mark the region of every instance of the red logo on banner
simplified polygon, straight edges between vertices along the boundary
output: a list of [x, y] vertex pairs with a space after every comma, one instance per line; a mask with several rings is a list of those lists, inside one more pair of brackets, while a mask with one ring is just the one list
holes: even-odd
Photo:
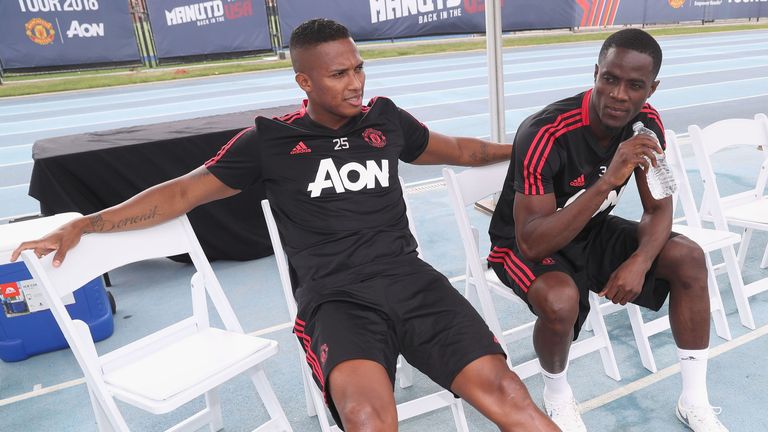
[[51, 23], [40, 18], [34, 18], [25, 23], [26, 35], [35, 43], [41, 45], [47, 45], [53, 42], [55, 38], [55, 32]]
[[[467, 13], [471, 14], [478, 13], [483, 13], [485, 10], [485, 3], [489, 0], [464, 0], [464, 9]], [[499, 5], [504, 8], [504, 0], [501, 0]]]
[[21, 296], [21, 292], [16, 282], [11, 282], [13, 283], [8, 283], [0, 284], [0, 292], [3, 298], [13, 298]]
[[224, 10], [226, 18], [230, 20], [252, 15], [253, 13], [252, 0], [245, 0], [241, 1], [236, 1], [238, 2], [224, 4]]
[[[621, 0], [572, 0], [583, 10], [580, 27], [613, 26]], [[667, 0], [671, 3], [681, 0]]]

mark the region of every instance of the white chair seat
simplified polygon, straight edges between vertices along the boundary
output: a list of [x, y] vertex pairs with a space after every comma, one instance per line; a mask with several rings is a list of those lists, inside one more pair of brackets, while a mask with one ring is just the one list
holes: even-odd
[[763, 197], [762, 199], [739, 205], [729, 207], [724, 210], [724, 215], [728, 221], [735, 225], [742, 226], [748, 226], [751, 224], [757, 224], [764, 227], [768, 222], [768, 197]]
[[732, 232], [702, 228], [698, 228], [686, 225], [676, 224], [672, 226], [672, 231], [676, 232], [685, 236], [697, 243], [705, 252], [713, 251], [729, 245], [733, 245], [739, 243], [741, 239], [740, 235]]
[[[104, 375], [104, 381], [116, 389], [155, 401], [165, 401], [198, 384], [228, 370], [238, 363], [243, 363], [242, 371], [259, 362], [264, 358], [276, 353], [278, 345], [274, 341], [213, 328], [207, 328], [186, 337], [130, 364]], [[188, 359], [180, 363], [179, 358]], [[212, 386], [220, 381], [216, 380]]]

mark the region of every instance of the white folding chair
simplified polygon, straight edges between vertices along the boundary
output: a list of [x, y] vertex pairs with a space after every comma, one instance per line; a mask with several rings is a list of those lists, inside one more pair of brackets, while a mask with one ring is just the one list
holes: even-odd
[[[400, 421], [421, 415], [441, 408], [450, 407], [453, 415], [456, 430], [460, 432], [469, 431], [461, 399], [454, 398], [452, 393], [446, 390], [438, 392], [409, 401], [397, 404], [397, 414]], [[297, 310], [290, 278], [288, 261], [283, 248], [280, 235], [269, 203], [266, 199], [261, 202], [274, 252], [284, 294], [291, 318], [295, 321]], [[305, 362], [302, 348], [299, 342], [298, 353], [308, 412], [310, 416], [317, 415], [322, 432], [341, 431], [338, 427], [330, 424], [321, 392], [316, 386], [310, 369]], [[401, 389], [410, 386], [412, 382], [412, 367], [400, 356], [398, 362], [398, 369], [397, 374]], [[413, 221], [405, 194], [405, 187], [401, 178], [400, 183], [403, 189], [407, 215], [411, 232], [416, 237]], [[416, 250], [421, 254], [420, 248]]]
[[[155, 414], [167, 413], [200, 396], [205, 396], [206, 407], [167, 431], [192, 431], [208, 425], [212, 432], [223, 428], [218, 386], [244, 372], [250, 377], [271, 419], [255, 430], [292, 431], [291, 427], [262, 369], [262, 362], [277, 352], [277, 342], [244, 334], [242, 329], [198, 242], [185, 215], [153, 227], [139, 230], [84, 236], [77, 247], [68, 252], [67, 258], [59, 268], [52, 267], [53, 253], [38, 259], [32, 251], [23, 251], [22, 256], [34, 279], [42, 289], [51, 310], [84, 374], [99, 431], [129, 431], [128, 426], [117, 406], [116, 399]], [[103, 355], [98, 355], [87, 325], [83, 321], [71, 319], [61, 300], [86, 282], [108, 271], [132, 262], [188, 253], [197, 272], [191, 279], [192, 313], [190, 317]], [[223, 323], [223, 328], [210, 327], [206, 293]]]
[[[768, 195], [764, 194], [768, 180], [768, 118], [763, 114], [757, 114], [754, 119], [728, 119], [719, 121], [702, 128], [692, 124], [688, 129], [704, 187], [704, 195], [701, 208], [702, 219], [713, 221], [716, 227], [721, 230], [728, 230], [730, 226], [742, 229], [742, 239], [738, 253], [739, 266], [743, 268], [751, 238], [754, 231], [768, 232]], [[755, 185], [748, 190], [725, 196], [720, 193], [712, 161], [720, 151], [737, 147], [759, 152], [754, 155], [762, 161]], [[735, 291], [737, 306], [742, 324], [751, 329], [755, 327], [748, 298], [768, 289], [768, 277], [745, 285], [742, 293]], [[761, 267], [768, 267], [768, 244], [761, 260]]]
[[[535, 320], [511, 329], [502, 330], [491, 293], [515, 303], [524, 305], [523, 301], [513, 293], [511, 289], [502, 284], [492, 270], [486, 268], [485, 261], [479, 254], [478, 230], [471, 224], [467, 208], [480, 200], [501, 190], [507, 172], [509, 161], [484, 167], [470, 168], [458, 173], [449, 168], [443, 168], [443, 175], [447, 185], [467, 261], [466, 296], [470, 301], [479, 301], [480, 310], [492, 331], [496, 334], [498, 339], [504, 341], [504, 350], [508, 350], [506, 345], [516, 340], [530, 337]], [[591, 310], [587, 319], [591, 324], [594, 334], [573, 344], [570, 351], [570, 360], [594, 351], [599, 351], [605, 372], [609, 377], [620, 381], [620, 376], [603, 316], [599, 312], [598, 299], [595, 293], [591, 293], [589, 299]], [[531, 376], [541, 371], [536, 358], [517, 365], [509, 364], [522, 379]]]

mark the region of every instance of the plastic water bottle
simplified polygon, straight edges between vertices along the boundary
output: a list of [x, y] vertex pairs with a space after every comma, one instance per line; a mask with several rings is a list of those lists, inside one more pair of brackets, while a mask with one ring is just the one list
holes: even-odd
[[[659, 200], [671, 195], [676, 191], [677, 186], [671, 171], [666, 161], [664, 153], [660, 154], [653, 152], [656, 158], [657, 166], [653, 166], [648, 158], [644, 156], [649, 164], [649, 168], [646, 174], [648, 185], [653, 198]], [[644, 126], [642, 122], [638, 121], [632, 125], [635, 135], [644, 134], [651, 136], [658, 142], [658, 138], [654, 131]]]

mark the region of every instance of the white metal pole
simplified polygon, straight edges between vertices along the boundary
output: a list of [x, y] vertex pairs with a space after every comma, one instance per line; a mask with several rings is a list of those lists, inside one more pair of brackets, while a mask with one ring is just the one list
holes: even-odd
[[502, 47], [501, 38], [502, 29], [501, 12], [501, 6], [497, 0], [485, 0], [486, 27], [487, 53], [491, 131], [490, 135], [491, 141], [498, 142], [506, 142], [504, 96], [504, 81]]

